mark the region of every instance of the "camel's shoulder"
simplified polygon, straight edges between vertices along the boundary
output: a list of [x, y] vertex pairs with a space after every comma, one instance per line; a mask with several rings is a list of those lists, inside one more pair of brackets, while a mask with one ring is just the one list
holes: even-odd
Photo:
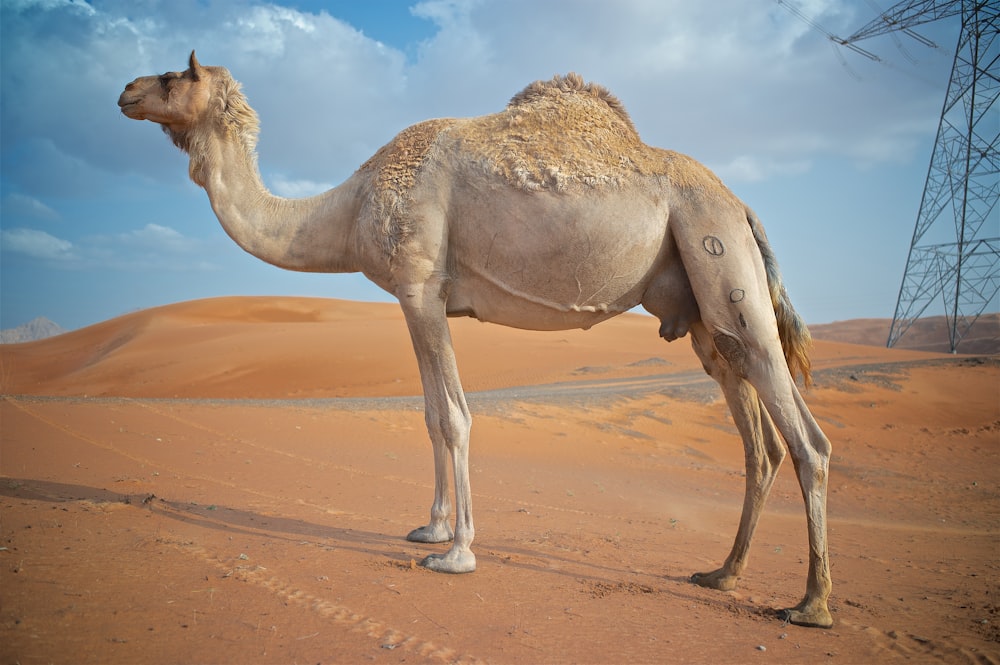
[[420, 122], [404, 129], [379, 150], [360, 167], [359, 171], [373, 171], [376, 188], [380, 190], [388, 189], [397, 193], [405, 192], [413, 185], [417, 172], [427, 157], [435, 141], [441, 133], [459, 121], [452, 118], [439, 118]]
[[370, 195], [368, 202], [370, 209], [365, 217], [372, 226], [373, 237], [382, 243], [386, 255], [393, 256], [411, 233], [410, 220], [399, 212], [417, 180], [421, 168], [427, 160], [439, 136], [459, 121], [450, 117], [423, 121], [406, 128], [380, 149], [357, 170], [366, 177]]

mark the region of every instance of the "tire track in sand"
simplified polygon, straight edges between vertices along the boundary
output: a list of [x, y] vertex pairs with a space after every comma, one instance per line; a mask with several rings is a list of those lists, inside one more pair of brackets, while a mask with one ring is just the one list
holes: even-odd
[[200, 560], [216, 568], [222, 578], [232, 578], [251, 584], [272, 594], [286, 603], [304, 608], [326, 620], [339, 629], [364, 634], [382, 649], [401, 650], [429, 661], [461, 665], [476, 665], [486, 662], [473, 656], [461, 653], [456, 649], [398, 629], [375, 617], [363, 615], [346, 606], [323, 597], [300, 589], [286, 581], [267, 573], [263, 567], [224, 560], [210, 553], [202, 547], [184, 542], [161, 539], [158, 542], [186, 555]]

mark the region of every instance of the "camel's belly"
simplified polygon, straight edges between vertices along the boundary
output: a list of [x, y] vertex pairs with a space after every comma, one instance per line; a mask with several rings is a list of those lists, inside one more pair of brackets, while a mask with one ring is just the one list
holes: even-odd
[[484, 321], [512, 327], [533, 330], [565, 330], [578, 328], [587, 329], [598, 323], [630, 309], [638, 303], [638, 299], [621, 299], [615, 302], [592, 306], [564, 305], [555, 300], [548, 301], [537, 296], [512, 293], [508, 290], [491, 283], [485, 283], [467, 279], [461, 279], [454, 282], [448, 301], [448, 315], [453, 317], [468, 316]]
[[448, 300], [449, 313], [520, 328], [553, 330], [588, 327], [635, 307], [656, 270], [666, 235], [666, 211], [634, 197], [623, 206], [609, 197], [573, 203], [561, 195], [537, 194], [492, 208], [505, 213], [499, 219], [487, 220], [469, 215], [452, 218], [449, 224], [449, 273], [452, 278]]

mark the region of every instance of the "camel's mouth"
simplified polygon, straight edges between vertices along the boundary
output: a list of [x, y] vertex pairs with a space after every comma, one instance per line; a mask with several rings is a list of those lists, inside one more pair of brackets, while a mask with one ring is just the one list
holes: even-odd
[[131, 99], [126, 97], [124, 92], [117, 102], [121, 112], [128, 117], [132, 118], [136, 118], [141, 115], [141, 111], [139, 109], [141, 99]]

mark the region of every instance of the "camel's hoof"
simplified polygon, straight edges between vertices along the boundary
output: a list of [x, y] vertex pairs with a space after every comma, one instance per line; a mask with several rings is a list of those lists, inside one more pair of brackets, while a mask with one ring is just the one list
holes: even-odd
[[432, 571], [455, 574], [468, 573], [475, 571], [476, 567], [476, 562], [475, 555], [470, 551], [456, 553], [452, 550], [444, 554], [432, 554], [425, 557], [420, 565]]
[[739, 578], [736, 576], [724, 573], [722, 569], [706, 573], [696, 573], [691, 576], [690, 581], [696, 585], [722, 591], [730, 591], [735, 589]]
[[426, 543], [437, 543], [450, 542], [454, 538], [452, 528], [446, 523], [442, 523], [437, 525], [426, 525], [413, 530], [406, 537], [407, 541]]
[[805, 608], [801, 605], [794, 608], [790, 608], [777, 611], [778, 618], [785, 622], [804, 627], [831, 628], [834, 622], [832, 616], [826, 606], [809, 608]]

